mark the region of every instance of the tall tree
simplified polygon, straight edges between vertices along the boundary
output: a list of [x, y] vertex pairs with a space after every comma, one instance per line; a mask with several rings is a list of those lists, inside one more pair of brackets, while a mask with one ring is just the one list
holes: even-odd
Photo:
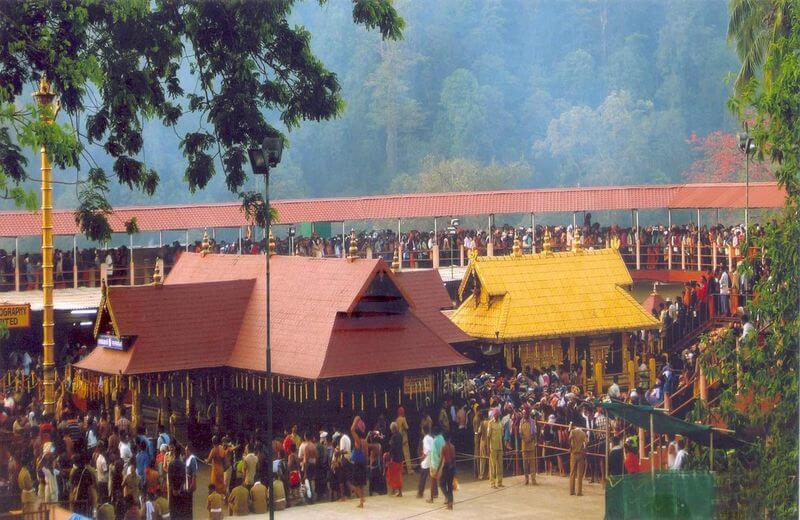
[[[114, 160], [113, 172], [119, 183], [152, 195], [158, 186], [159, 174], [140, 159], [143, 144], [142, 127], [145, 119], [159, 119], [165, 126], [174, 126], [187, 113], [199, 114], [199, 126], [181, 136], [180, 147], [186, 159], [185, 175], [190, 191], [204, 189], [220, 165], [228, 189], [241, 197], [245, 206], [262, 224], [266, 219], [260, 193], [241, 189], [245, 184], [246, 148], [281, 132], [267, 120], [266, 112], [271, 110], [288, 130], [305, 120], [326, 120], [339, 114], [343, 105], [339, 81], [310, 50], [310, 32], [287, 22], [295, 1], [269, 2], [210, 0], [120, 0], [103, 2], [51, 0], [38, 2], [1, 2], [0, 12], [0, 104], [17, 104], [24, 89], [45, 72], [60, 94], [63, 111], [75, 122], [85, 117], [85, 128], [76, 128], [81, 141], [73, 143], [43, 127], [23, 110], [14, 113], [21, 126], [18, 140], [5, 140], [0, 159], [5, 173], [19, 183], [27, 178], [18, 156], [25, 134], [35, 134], [35, 143], [45, 143], [52, 152], [70, 148], [55, 157], [58, 165], [79, 164], [79, 154], [91, 165], [85, 179], [76, 218], [92, 238], [106, 238], [111, 231], [104, 217], [109, 208], [106, 198], [109, 188], [109, 176], [88, 154], [87, 145], [96, 144]], [[400, 39], [403, 22], [389, 0], [352, 0], [352, 20], [379, 31], [385, 39]], [[191, 84], [180, 80], [179, 69], [187, 64], [195, 78]]]
[[[753, 334], [738, 340], [729, 334], [712, 343], [703, 360], [710, 376], [723, 382], [717, 414], [741, 435], [748, 435], [750, 444], [732, 452], [724, 459], [719, 478], [727, 487], [720, 516], [731, 518], [798, 518], [798, 391], [798, 350], [800, 346], [800, 286], [800, 250], [800, 105], [800, 3], [790, 0], [764, 0], [769, 12], [782, 13], [781, 31], [773, 31], [770, 18], [759, 18], [763, 26], [733, 37], [745, 57], [758, 53], [752, 46], [764, 46], [764, 65], [759, 75], [757, 69], [730, 104], [740, 118], [751, 121], [751, 130], [760, 155], [771, 161], [778, 182], [788, 194], [782, 215], [765, 226], [763, 236], [755, 236], [751, 230], [749, 244], [763, 248], [762, 257], [744, 262], [739, 268], [741, 274], [752, 276], [759, 260], [763, 271], [753, 290], [758, 295], [748, 302], [747, 309], [765, 331], [763, 337]], [[767, 42], [758, 42], [751, 38], [751, 32], [769, 34]]]
[[[692, 134], [688, 141], [692, 148], [699, 156], [682, 175], [688, 182], [740, 182], [745, 180], [745, 157], [738, 148], [737, 137], [733, 134], [720, 131], [715, 131], [703, 137]], [[750, 161], [749, 170], [749, 177], [751, 181], [769, 181], [774, 180], [774, 176], [768, 164], [762, 161]]]

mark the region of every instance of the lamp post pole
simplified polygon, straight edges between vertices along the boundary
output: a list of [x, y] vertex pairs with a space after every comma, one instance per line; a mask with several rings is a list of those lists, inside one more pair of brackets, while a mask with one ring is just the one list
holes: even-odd
[[745, 209], [744, 213], [745, 227], [745, 238], [748, 238], [749, 234], [749, 160], [750, 154], [754, 151], [756, 147], [753, 139], [749, 136], [748, 131], [747, 124], [745, 124], [744, 131], [738, 134], [738, 147], [745, 155]]
[[263, 203], [265, 211], [264, 219], [267, 242], [265, 261], [265, 285], [266, 341], [265, 368], [267, 379], [267, 433], [266, 440], [270, 457], [267, 483], [268, 487], [268, 508], [270, 520], [274, 520], [274, 493], [272, 465], [274, 458], [272, 443], [273, 439], [273, 401], [271, 355], [270, 297], [270, 257], [272, 253], [272, 241], [268, 230], [271, 226], [269, 195], [269, 168], [277, 166], [281, 159], [283, 144], [282, 137], [265, 138], [261, 148], [252, 148], [248, 150], [249, 157], [254, 174], [265, 176], [264, 199]]
[[[55, 414], [55, 366], [54, 343], [53, 282], [53, 234], [52, 211], [52, 170], [45, 144], [41, 143], [41, 181], [42, 241], [42, 281], [43, 303], [43, 375], [44, 397], [43, 401], [45, 414], [51, 415]], [[44, 73], [40, 80], [38, 90], [32, 94], [39, 108], [39, 117], [44, 124], [53, 124], [60, 106], [56, 96], [52, 90]]]

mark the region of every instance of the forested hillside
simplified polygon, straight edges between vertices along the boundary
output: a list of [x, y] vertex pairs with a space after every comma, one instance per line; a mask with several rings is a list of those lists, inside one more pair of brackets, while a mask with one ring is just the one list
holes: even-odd
[[[292, 22], [308, 27], [314, 52], [341, 81], [346, 107], [341, 117], [334, 121], [305, 122], [287, 134], [290, 145], [273, 177], [274, 197], [354, 195], [402, 191], [678, 182], [685, 178], [735, 178], [737, 165], [729, 172], [714, 171], [714, 154], [730, 142], [724, 135], [739, 129], [725, 107], [731, 88], [727, 79], [738, 68], [734, 52], [726, 45], [727, 5], [723, 0], [584, 1], [526, 0], [439, 0], [432, 2], [397, 0], [396, 7], [407, 23], [402, 42], [382, 41], [380, 35], [353, 24], [350, 1], [332, 0], [321, 7], [313, 0], [296, 5]], [[153, 198], [114, 185], [110, 198], [114, 205], [234, 199], [219, 174], [206, 189], [190, 195], [183, 178], [186, 162], [179, 149], [179, 136], [199, 123], [184, 116], [174, 131], [157, 121], [145, 122], [143, 160], [161, 174], [161, 184]], [[56, 188], [57, 206], [74, 206], [75, 190], [70, 185]], [[103, 150], [93, 150], [93, 156], [103, 164]], [[58, 172], [74, 181], [75, 171]]]

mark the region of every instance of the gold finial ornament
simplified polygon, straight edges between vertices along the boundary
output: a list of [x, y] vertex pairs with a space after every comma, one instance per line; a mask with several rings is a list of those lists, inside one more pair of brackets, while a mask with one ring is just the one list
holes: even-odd
[[[40, 79], [38, 90], [32, 94], [36, 102], [40, 109], [45, 109], [40, 114], [41, 119], [46, 122], [52, 122], [54, 119], [60, 108], [60, 103], [57, 98], [56, 94], [52, 89], [50, 82], [48, 81], [46, 73], [43, 73]], [[48, 113], [47, 110], [52, 110], [52, 113]]]
[[582, 251], [581, 244], [581, 240], [580, 229], [576, 226], [573, 232], [572, 248], [572, 252], [577, 253]]
[[209, 236], [207, 230], [205, 230], [203, 236], [202, 241], [201, 256], [203, 257], [210, 253], [211, 252]]
[[521, 243], [519, 236], [515, 233], [515, 237], [513, 242], [512, 251], [513, 256], [518, 257], [522, 256], [522, 252]]
[[391, 270], [395, 272], [399, 271], [400, 267], [399, 252], [399, 242], [398, 242], [395, 247], [391, 266]]
[[276, 253], [276, 244], [274, 236], [270, 226], [268, 236], [268, 241], [269, 255], [275, 255]]
[[543, 239], [543, 252], [546, 256], [547, 255], [551, 254], [551, 236], [550, 232], [548, 228], [545, 228], [545, 231]]
[[468, 258], [470, 262], [471, 262], [477, 259], [479, 254], [478, 251], [477, 247], [472, 247], [468, 252]]
[[351, 229], [350, 242], [347, 259], [351, 262], [355, 260], [358, 256], [358, 250], [356, 236], [354, 229]]

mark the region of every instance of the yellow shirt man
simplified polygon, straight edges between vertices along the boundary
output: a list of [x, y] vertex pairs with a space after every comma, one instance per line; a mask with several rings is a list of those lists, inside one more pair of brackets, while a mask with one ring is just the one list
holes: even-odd
[[229, 511], [232, 516], [247, 516], [249, 513], [249, 498], [250, 496], [248, 491], [244, 486], [239, 485], [232, 490], [228, 499], [229, 501]]
[[503, 475], [502, 456], [503, 458], [503, 428], [497, 418], [499, 412], [495, 411], [493, 417], [488, 424], [488, 446], [490, 451], [489, 458], [489, 477], [492, 488], [497, 487], [503, 487], [502, 479]]
[[267, 501], [268, 495], [268, 490], [266, 486], [259, 482], [255, 482], [250, 491], [250, 498], [252, 506], [252, 512], [258, 514], [265, 514], [268, 510], [268, 505]]

